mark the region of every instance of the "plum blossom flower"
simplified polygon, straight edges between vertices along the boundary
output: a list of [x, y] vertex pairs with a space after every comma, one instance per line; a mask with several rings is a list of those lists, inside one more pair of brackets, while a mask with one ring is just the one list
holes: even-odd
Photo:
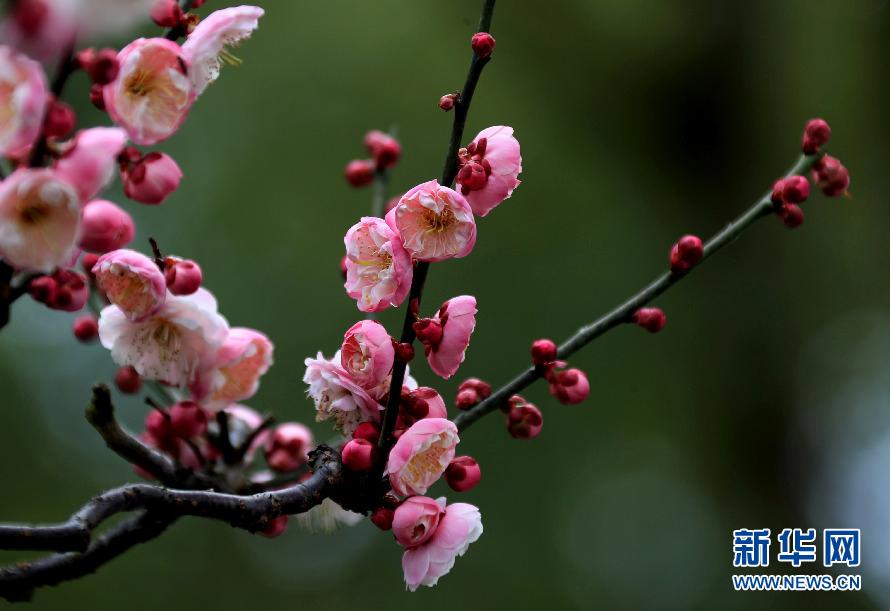
[[204, 288], [188, 296], [175, 296], [169, 295], [159, 310], [152, 316], [140, 322], [131, 321], [117, 305], [111, 305], [102, 310], [99, 322], [99, 334], [102, 345], [111, 350], [112, 359], [120, 366], [131, 365], [144, 378], [161, 381], [171, 385], [184, 388], [192, 381], [197, 371], [214, 357], [228, 334], [228, 322], [218, 313], [215, 298]]
[[320, 351], [315, 359], [309, 358], [305, 359], [306, 370], [303, 381], [309, 385], [307, 393], [315, 402], [316, 412], [316, 421], [320, 422], [329, 420], [333, 420], [336, 429], [348, 437], [352, 435], [356, 427], [362, 422], [380, 423], [380, 412], [383, 408], [367, 391], [357, 384], [341, 365], [341, 356], [339, 350], [331, 360], [325, 359]]
[[364, 516], [345, 509], [329, 498], [325, 498], [320, 504], [313, 507], [308, 511], [294, 516], [298, 525], [306, 531], [314, 533], [319, 532], [329, 534], [334, 532], [342, 526], [354, 526], [363, 520]]
[[54, 171], [45, 169], [21, 169], [16, 171], [0, 184], [0, 257], [14, 267], [24, 270], [48, 272], [69, 262], [80, 236], [81, 226], [81, 202], [72, 186], [67, 182], [60, 179]]
[[3, 45], [0, 49], [0, 154], [8, 156], [20, 152], [34, 142], [40, 133], [48, 97], [46, 78], [40, 64], [16, 52], [10, 47]]
[[386, 216], [386, 223], [401, 236], [405, 248], [414, 259], [431, 262], [464, 257], [471, 252], [476, 240], [476, 227], [472, 210], [464, 197], [450, 188], [439, 185], [438, 181], [433, 180], [421, 184], [408, 191]]
[[404, 547], [411, 548], [422, 544], [432, 537], [436, 531], [441, 517], [445, 509], [444, 502], [441, 506], [436, 500], [423, 496], [413, 496], [402, 502], [395, 510], [392, 525], [393, 533], [397, 542]]
[[194, 397], [207, 409], [216, 410], [226, 407], [228, 404], [252, 397], [257, 392], [260, 377], [265, 374], [272, 365], [274, 346], [267, 336], [260, 332], [249, 328], [234, 327], [228, 330], [228, 334], [209, 368], [199, 371], [190, 388]]
[[82, 201], [87, 201], [95, 196], [110, 182], [114, 175], [118, 156], [123, 149], [127, 139], [127, 133], [119, 128], [96, 127], [79, 132], [70, 147], [56, 165], [56, 172], [75, 187]]
[[105, 200], [94, 200], [84, 205], [82, 213], [82, 230], [79, 245], [84, 250], [95, 253], [105, 253], [124, 247], [134, 239], [135, 226], [131, 216], [125, 211], [115, 204]]
[[101, 256], [92, 269], [98, 286], [105, 294], [111, 303], [119, 309], [121, 314], [133, 322], [142, 322], [157, 313], [163, 306], [167, 297], [166, 282], [163, 274], [152, 259], [138, 252], [127, 249], [120, 249]]
[[258, 19], [264, 15], [264, 10], [255, 6], [238, 6], [215, 11], [200, 22], [188, 37], [182, 47], [183, 53], [190, 65], [189, 76], [197, 96], [204, 92], [207, 86], [218, 78], [222, 62], [239, 65], [241, 61], [228, 50], [232, 47], [236, 47], [251, 35], [258, 26]]
[[522, 170], [520, 148], [519, 143], [513, 135], [513, 128], [508, 126], [493, 126], [481, 131], [470, 144], [459, 152], [461, 165], [456, 181], [461, 192], [466, 198], [476, 215], [484, 217], [504, 200], [510, 197], [513, 191], [520, 183], [517, 177]]
[[426, 418], [416, 422], [401, 435], [390, 453], [386, 468], [393, 489], [400, 495], [415, 495], [424, 494], [428, 488], [440, 478], [455, 455], [455, 447], [459, 441], [456, 427], [453, 422], [443, 418]]
[[434, 372], [446, 379], [454, 375], [465, 358], [465, 353], [475, 327], [476, 301], [474, 297], [465, 295], [450, 299], [443, 304], [435, 317], [418, 321], [415, 325], [418, 338], [424, 345], [426, 357], [431, 368]]
[[363, 217], [360, 222], [349, 229], [344, 239], [346, 247], [346, 278], [345, 287], [349, 296], [357, 300], [358, 310], [366, 312], [373, 312], [400, 305], [408, 294], [413, 274], [411, 259], [404, 247], [398, 234], [394, 231], [381, 219], [374, 217]]
[[118, 55], [120, 70], [115, 80], [104, 88], [103, 95], [106, 108], [114, 122], [124, 128], [132, 141], [143, 146], [153, 145], [172, 136], [184, 121], [196, 97], [196, 92], [188, 76], [189, 65], [178, 44], [163, 38], [140, 38], [127, 45]]
[[366, 389], [372, 389], [388, 378], [393, 366], [395, 354], [392, 339], [384, 327], [379, 322], [364, 320], [357, 323], [346, 332], [340, 353], [342, 366], [360, 386]]
[[439, 578], [448, 573], [454, 565], [456, 558], [463, 555], [472, 543], [479, 539], [483, 531], [481, 515], [477, 507], [466, 503], [456, 503], [447, 505], [443, 497], [435, 502], [443, 512], [432, 535], [416, 545], [407, 547], [401, 560], [407, 588], [413, 592], [421, 585], [432, 586], [436, 585]]

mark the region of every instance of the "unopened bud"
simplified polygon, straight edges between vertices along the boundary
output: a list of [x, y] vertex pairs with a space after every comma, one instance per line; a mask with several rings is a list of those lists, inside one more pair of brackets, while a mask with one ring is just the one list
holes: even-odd
[[399, 160], [401, 153], [401, 147], [398, 141], [390, 135], [378, 130], [373, 130], [365, 135], [364, 144], [373, 158], [378, 168], [388, 168], [394, 166]]
[[372, 512], [370, 519], [375, 526], [384, 531], [388, 531], [392, 529], [392, 525], [394, 514], [394, 509], [386, 507], [380, 507]]
[[831, 129], [828, 123], [822, 119], [817, 118], [809, 121], [805, 127], [802, 142], [802, 150], [804, 154], [811, 155], [816, 153], [820, 147], [827, 143], [831, 135]]
[[375, 444], [379, 437], [379, 430], [376, 425], [370, 422], [361, 422], [356, 428], [353, 433], [353, 439], [363, 439]]
[[151, 7], [150, 14], [151, 20], [160, 27], [171, 28], [178, 26], [181, 22], [183, 18], [183, 12], [179, 4], [178, 0], [155, 0]]
[[124, 185], [124, 191], [127, 197], [141, 203], [157, 205], [162, 203], [179, 187], [183, 174], [178, 165], [172, 157], [163, 153], [154, 152], [147, 155], [134, 165], [122, 172], [122, 178]]
[[47, 106], [43, 127], [43, 133], [46, 138], [63, 138], [73, 131], [76, 121], [76, 116], [73, 108], [69, 105], [53, 97]]
[[458, 492], [463, 492], [468, 491], [475, 487], [481, 480], [481, 470], [476, 460], [469, 456], [458, 456], [450, 463], [445, 472], [445, 477], [448, 484], [452, 489]]
[[94, 253], [102, 254], [122, 248], [132, 241], [135, 233], [135, 227], [132, 217], [125, 211], [114, 203], [103, 200], [94, 200], [83, 206], [81, 238], [79, 244], [82, 249]]
[[828, 155], [825, 155], [814, 168], [813, 175], [814, 181], [827, 197], [834, 197], [842, 195], [847, 192], [850, 182], [850, 174], [846, 167], [842, 165], [838, 159]]
[[181, 296], [190, 295], [196, 292], [201, 286], [203, 277], [201, 269], [197, 263], [191, 260], [183, 259], [175, 257], [167, 257], [164, 262], [165, 268], [165, 277], [168, 290], [173, 294]]
[[293, 471], [307, 463], [309, 450], [313, 443], [313, 437], [311, 431], [305, 426], [299, 423], [291, 422], [282, 424], [276, 427], [274, 432], [268, 439], [264, 448], [266, 460], [270, 468], [278, 472], [288, 472]]
[[201, 435], [206, 431], [208, 419], [207, 414], [196, 401], [185, 400], [176, 403], [170, 409], [170, 422], [173, 433], [180, 438], [187, 439], [193, 438]]
[[442, 110], [446, 112], [450, 111], [455, 105], [460, 95], [459, 93], [453, 93], [444, 95], [439, 99], [438, 103], [438, 107]]
[[474, 34], [471, 40], [471, 46], [475, 54], [481, 58], [486, 58], [491, 55], [495, 47], [496, 42], [493, 36], [486, 32], [479, 32]]
[[281, 536], [287, 529], [289, 519], [287, 515], [283, 515], [272, 519], [265, 528], [256, 534], [269, 538], [275, 538]]
[[793, 204], [799, 204], [806, 200], [809, 196], [810, 187], [809, 182], [804, 176], [797, 175], [793, 175], [785, 178], [782, 182], [782, 188], [781, 193], [782, 201]]
[[77, 54], [77, 60], [82, 69], [86, 72], [89, 77], [94, 84], [102, 86], [109, 84], [115, 80], [119, 71], [119, 63], [117, 57], [118, 54], [116, 50], [109, 48], [98, 50], [88, 48]]
[[98, 323], [96, 317], [90, 313], [79, 317], [75, 320], [72, 326], [72, 330], [75, 337], [80, 341], [86, 343], [95, 340], [98, 336]]
[[352, 439], [344, 445], [342, 452], [342, 459], [344, 466], [353, 471], [361, 472], [369, 470], [373, 466], [376, 453], [376, 446], [371, 442], [365, 439]]
[[375, 165], [373, 161], [369, 160], [353, 160], [348, 163], [344, 171], [344, 175], [348, 183], [352, 186], [357, 188], [365, 186], [371, 183], [374, 178]]
[[632, 319], [634, 323], [652, 333], [656, 333], [662, 329], [666, 323], [666, 317], [664, 313], [660, 308], [655, 307], [639, 308], [633, 315]]
[[785, 226], [792, 229], [800, 226], [804, 221], [804, 213], [802, 209], [795, 204], [789, 203], [784, 203], [780, 208], [778, 212], [778, 216]]
[[545, 365], [557, 359], [557, 346], [551, 339], [538, 339], [531, 344], [531, 354], [533, 363], [537, 366]]
[[543, 425], [543, 417], [541, 412], [535, 405], [526, 403], [522, 405], [514, 407], [507, 412], [506, 423], [509, 434], [516, 439], [531, 439], [537, 437], [541, 432]]
[[678, 240], [673, 246], [670, 255], [670, 262], [671, 270], [675, 272], [686, 272], [702, 260], [704, 252], [703, 245], [701, 239], [693, 235], [685, 235]]
[[136, 394], [141, 388], [142, 382], [141, 377], [135, 369], [131, 366], [124, 366], [117, 370], [114, 380], [117, 387], [122, 393], [129, 394]]

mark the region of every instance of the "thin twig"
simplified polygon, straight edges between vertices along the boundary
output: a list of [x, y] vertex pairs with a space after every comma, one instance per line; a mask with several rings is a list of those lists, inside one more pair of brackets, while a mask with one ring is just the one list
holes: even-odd
[[[558, 348], [558, 357], [564, 359], [615, 327], [630, 322], [634, 312], [652, 301], [689, 274], [666, 271], [637, 293], [612, 310], [595, 321], [581, 328]], [[495, 391], [486, 399], [470, 409], [458, 415], [454, 420], [460, 431], [464, 430], [484, 415], [502, 407], [511, 396], [522, 391], [544, 375], [544, 368], [530, 367], [506, 384]], [[702, 262], [732, 242], [757, 220], [774, 212], [775, 208], [768, 192], [736, 219], [705, 243]], [[821, 154], [801, 157], [785, 176], [807, 173], [821, 157]]]
[[[440, 184], [450, 187], [454, 182], [458, 169], [458, 151], [462, 142], [465, 123], [476, 87], [484, 67], [490, 61], [490, 57], [482, 58], [474, 53], [460, 98], [455, 102], [453, 123]], [[397, 420], [400, 397], [406, 369], [408, 363], [396, 358], [393, 368], [388, 400], [384, 414], [378, 444], [380, 465], [385, 464], [391, 442], [391, 436]], [[421, 300], [430, 264], [426, 262], [418, 262], [415, 267], [407, 303], [400, 342], [412, 345], [416, 337], [413, 326]], [[495, 0], [485, 0], [483, 6], [477, 31], [490, 32], [495, 4]]]

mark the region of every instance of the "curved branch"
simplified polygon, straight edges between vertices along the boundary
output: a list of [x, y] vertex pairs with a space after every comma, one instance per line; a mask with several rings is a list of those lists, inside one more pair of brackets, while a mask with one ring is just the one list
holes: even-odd
[[[475, 90], [484, 68], [490, 60], [491, 56], [483, 58], [474, 53], [463, 89], [454, 106], [454, 116], [448, 149], [445, 159], [440, 184], [449, 187], [454, 183], [458, 170], [458, 153], [463, 137], [466, 120]], [[391, 435], [397, 420], [399, 404], [407, 363], [397, 358], [393, 367], [389, 395], [383, 418], [378, 445], [381, 465], [385, 462], [391, 442]], [[429, 262], [418, 262], [415, 267], [407, 302], [400, 342], [404, 344], [413, 344], [416, 338], [413, 326], [420, 304], [429, 266]], [[490, 32], [495, 0], [485, 0], [481, 14], [477, 32]]]
[[[580, 329], [558, 348], [558, 358], [564, 359], [573, 354], [597, 338], [621, 324], [630, 322], [634, 312], [665, 292], [689, 274], [691, 270], [681, 273], [669, 271], [663, 273], [646, 287], [600, 318]], [[542, 377], [546, 370], [542, 367], [530, 367], [508, 383], [495, 391], [488, 398], [456, 417], [454, 421], [461, 432], [484, 415], [501, 408], [511, 396], [523, 390]], [[770, 198], [771, 190], [758, 200], [741, 215], [705, 243], [702, 262], [735, 240], [746, 229], [761, 218], [775, 212], [775, 206]], [[785, 175], [803, 174], [809, 171], [822, 156], [818, 155], [802, 156]]]

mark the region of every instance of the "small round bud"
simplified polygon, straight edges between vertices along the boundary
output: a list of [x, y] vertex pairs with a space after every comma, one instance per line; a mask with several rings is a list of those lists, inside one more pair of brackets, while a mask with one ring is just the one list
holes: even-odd
[[702, 260], [704, 252], [702, 240], [695, 235], [685, 235], [678, 240], [673, 246], [670, 255], [670, 262], [671, 270], [675, 272], [686, 272]]
[[365, 439], [352, 439], [344, 445], [342, 452], [342, 459], [344, 466], [351, 470], [360, 472], [369, 470], [373, 466], [376, 453], [376, 445]]
[[146, 432], [157, 444], [161, 444], [169, 440], [173, 435], [170, 413], [166, 410], [153, 409], [146, 414], [144, 422]]
[[348, 183], [352, 186], [357, 188], [365, 186], [371, 183], [374, 178], [375, 164], [370, 160], [353, 160], [348, 163], [344, 171], [344, 175]]
[[125, 366], [118, 369], [114, 377], [115, 384], [120, 391], [125, 394], [133, 394], [138, 393], [141, 388], [142, 382], [141, 377], [135, 369], [131, 366]]
[[101, 111], [105, 111], [106, 109], [104, 98], [104, 87], [101, 85], [95, 84], [91, 86], [89, 93], [89, 98], [94, 107]]
[[135, 201], [146, 204], [155, 205], [161, 204], [179, 187], [183, 174], [178, 165], [172, 157], [163, 153], [154, 152], [148, 154], [134, 165], [122, 172], [122, 178], [124, 185], [124, 191], [127, 197]]
[[828, 123], [822, 119], [817, 118], [809, 121], [805, 127], [802, 142], [802, 149], [805, 154], [810, 155], [814, 154], [825, 144], [829, 141], [831, 134], [831, 129]]
[[469, 378], [461, 383], [458, 389], [458, 392], [468, 389], [472, 389], [477, 392], [481, 399], [486, 399], [491, 395], [492, 389], [490, 384], [478, 378]]
[[201, 286], [203, 277], [201, 269], [197, 263], [191, 260], [176, 258], [178, 257], [166, 257], [164, 262], [165, 266], [165, 277], [168, 290], [173, 294], [181, 296], [190, 295], [196, 292]]
[[802, 209], [795, 204], [789, 203], [784, 203], [778, 211], [778, 216], [785, 226], [791, 229], [798, 227], [804, 222], [804, 213]]
[[455, 403], [456, 408], [460, 410], [468, 410], [480, 402], [481, 402], [482, 398], [474, 388], [464, 388], [457, 393]]
[[531, 354], [533, 363], [537, 366], [545, 365], [554, 361], [557, 357], [557, 346], [551, 339], [538, 339], [531, 344]]
[[196, 401], [186, 400], [176, 403], [170, 409], [170, 422], [173, 434], [184, 439], [188, 439], [202, 435], [207, 429], [208, 418], [207, 414]]
[[92, 270], [98, 262], [100, 255], [93, 253], [84, 253], [81, 260], [81, 266], [84, 271], [86, 275], [92, 278], [93, 275]]
[[43, 127], [43, 134], [48, 138], [62, 138], [70, 134], [74, 128], [76, 121], [76, 116], [73, 108], [69, 105], [53, 97], [47, 106]]
[[94, 341], [98, 336], [98, 322], [95, 316], [91, 314], [86, 314], [76, 318], [72, 326], [72, 330], [75, 337], [80, 341], [85, 343]]
[[479, 32], [474, 34], [471, 40], [471, 46], [475, 54], [481, 58], [486, 58], [491, 55], [495, 47], [496, 42], [493, 36], [486, 32]]
[[265, 528], [256, 534], [269, 538], [275, 538], [281, 536], [287, 529], [289, 519], [287, 515], [281, 515], [271, 520]]
[[118, 53], [116, 50], [109, 48], [98, 50], [89, 48], [78, 53], [76, 58], [80, 66], [87, 74], [94, 84], [102, 86], [109, 84], [115, 80], [119, 71], [119, 63], [117, 57]]
[[806, 200], [809, 196], [810, 185], [808, 180], [804, 176], [796, 175], [785, 177], [782, 183], [781, 196], [783, 202], [794, 204], [799, 204]]
[[584, 372], [577, 368], [573, 368], [559, 372], [553, 372], [548, 376], [549, 386], [549, 392], [562, 403], [568, 405], [582, 403], [589, 395], [590, 388], [588, 378]]
[[151, 7], [150, 13], [150, 17], [154, 23], [161, 27], [168, 28], [172, 28], [178, 26], [182, 21], [184, 16], [178, 0], [155, 0]]
[[823, 192], [827, 197], [834, 197], [842, 195], [847, 192], [850, 182], [850, 174], [846, 167], [842, 165], [838, 159], [828, 155], [825, 155], [814, 168], [813, 175], [814, 182]]
[[353, 439], [363, 439], [372, 443], [376, 443], [379, 437], [379, 430], [376, 425], [370, 422], [361, 422], [356, 428], [353, 433]]
[[41, 276], [34, 279], [29, 283], [28, 288], [30, 296], [36, 301], [45, 304], [49, 304], [54, 300], [57, 289], [57, 284], [54, 278], [50, 276]]
[[664, 313], [660, 308], [655, 307], [647, 308], [639, 308], [633, 315], [633, 322], [651, 333], [656, 333], [662, 329], [666, 323], [666, 317]]
[[460, 94], [458, 93], [452, 93], [444, 95], [439, 99], [438, 103], [438, 107], [442, 110], [446, 112], [450, 111], [455, 105], [459, 98]]
[[79, 245], [83, 249], [90, 252], [102, 254], [122, 248], [133, 240], [135, 232], [135, 227], [132, 217], [125, 211], [114, 203], [103, 200], [94, 200], [86, 204], [83, 208], [81, 237]]
[[394, 508], [380, 507], [372, 512], [370, 516], [371, 522], [380, 529], [384, 531], [388, 531], [392, 529], [392, 525], [394, 514]]
[[390, 135], [378, 130], [373, 130], [365, 136], [364, 143], [369, 152], [372, 156], [378, 168], [384, 169], [394, 166], [399, 160], [401, 153], [401, 147], [398, 141]]
[[55, 282], [55, 291], [51, 300], [44, 302], [51, 309], [73, 312], [82, 309], [85, 305], [89, 296], [89, 288], [86, 277], [78, 272], [60, 269], [55, 272], [52, 277]]
[[450, 463], [445, 472], [445, 477], [448, 484], [452, 489], [458, 492], [465, 492], [474, 488], [481, 481], [481, 470], [476, 460], [469, 456], [458, 456]]
[[267, 463], [270, 468], [278, 472], [287, 472], [294, 471], [304, 465], [308, 459], [308, 453], [313, 443], [313, 437], [311, 431], [305, 426], [299, 423], [292, 422], [278, 425], [274, 432], [267, 440], [264, 450]]
[[403, 343], [394, 341], [393, 344], [395, 351], [395, 355], [398, 360], [402, 362], [408, 363], [412, 361], [415, 355], [414, 346], [410, 343]]
[[509, 434], [514, 438], [523, 440], [535, 438], [540, 434], [543, 426], [543, 417], [541, 412], [535, 405], [526, 403], [512, 408], [507, 412], [506, 423]]
[[773, 183], [770, 199], [772, 203], [777, 205], [782, 203], [783, 199], [782, 193], [784, 185], [784, 178], [780, 178]]

